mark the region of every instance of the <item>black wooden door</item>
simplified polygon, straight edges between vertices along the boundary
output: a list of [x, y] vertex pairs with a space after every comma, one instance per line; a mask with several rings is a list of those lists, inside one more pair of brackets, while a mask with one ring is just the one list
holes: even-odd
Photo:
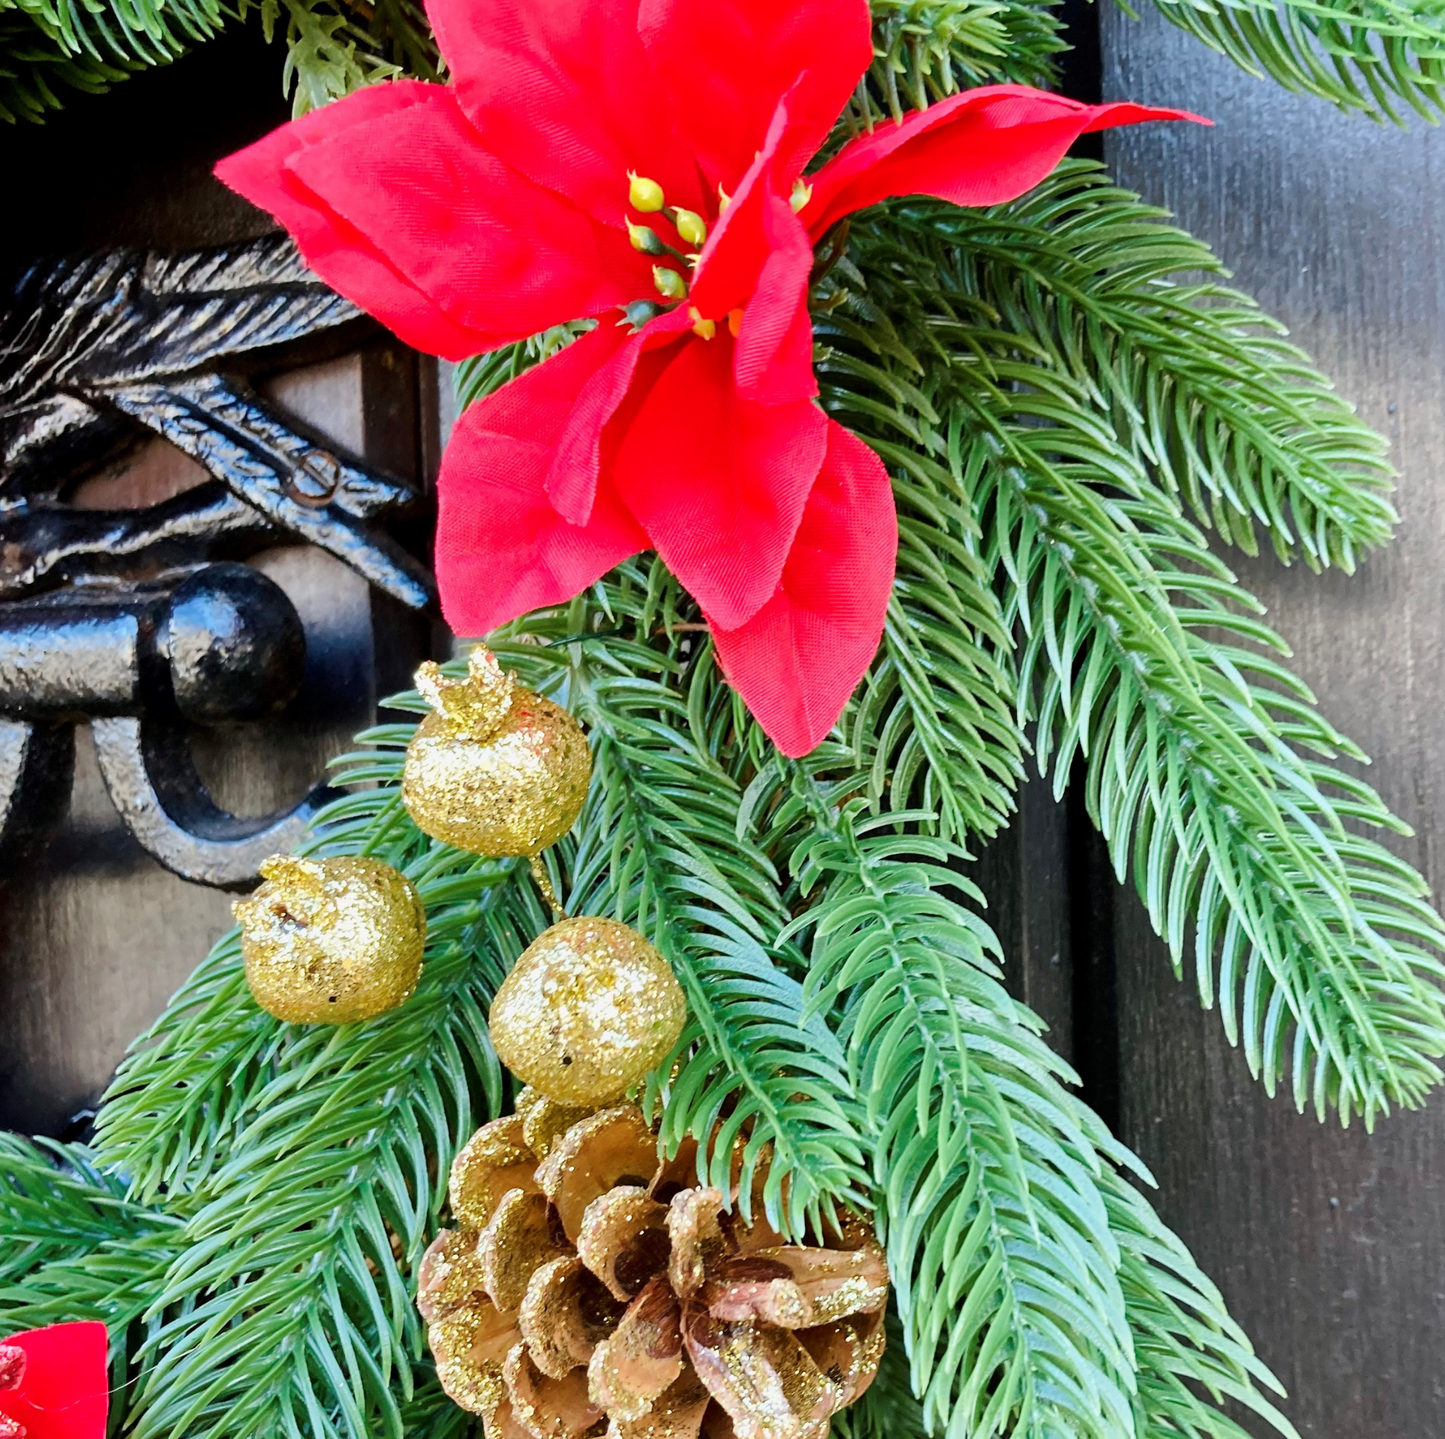
[[[1445, 333], [1443, 134], [1419, 123], [1404, 131], [1349, 116], [1246, 75], [1151, 12], [1140, 23], [1103, 11], [1104, 96], [1183, 106], [1216, 120], [1216, 128], [1144, 127], [1110, 136], [1105, 155], [1120, 181], [1170, 209], [1224, 258], [1240, 287], [1255, 295], [1392, 444], [1402, 522], [1395, 545], [1368, 560], [1356, 576], [1285, 571], [1268, 559], [1236, 566], [1295, 652], [1294, 664], [1331, 720], [1375, 759], [1367, 777], [1416, 835], [1387, 842], [1428, 877], [1438, 901], [1445, 872], [1438, 841], [1445, 804], [1445, 647], [1441, 554], [1445, 538]], [[1387, 1118], [1372, 1136], [1298, 1116], [1287, 1098], [1267, 1099], [1223, 1039], [1217, 1015], [1201, 1013], [1133, 901], [1114, 906], [1110, 937], [1117, 967], [1120, 1135], [1147, 1160], [1161, 1183], [1160, 1210], [1193, 1248], [1292, 1395], [1287, 1409], [1302, 1434], [1323, 1439], [1445, 1436], [1445, 1104]]]

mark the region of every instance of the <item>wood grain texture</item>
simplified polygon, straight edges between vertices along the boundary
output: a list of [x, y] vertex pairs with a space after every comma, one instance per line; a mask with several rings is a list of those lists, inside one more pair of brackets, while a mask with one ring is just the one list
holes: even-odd
[[1072, 886], [1066, 806], [1054, 802], [1050, 783], [1033, 775], [1017, 792], [1018, 809], [1006, 829], [990, 842], [976, 848], [978, 857], [961, 867], [987, 898], [985, 917], [1001, 943], [1005, 982], [1011, 994], [1034, 1010], [1048, 1026], [1047, 1042], [1063, 1058], [1073, 1063], [1075, 1046], [1073, 990], [1074, 958], [1070, 906]]
[[[1369, 778], [1417, 833], [1393, 846], [1441, 888], [1440, 832], [1445, 813], [1445, 645], [1442, 641], [1445, 426], [1445, 189], [1445, 134], [1418, 125], [1408, 133], [1376, 125], [1247, 76], [1150, 12], [1139, 23], [1103, 12], [1104, 97], [1182, 106], [1215, 119], [1216, 129], [1162, 125], [1111, 135], [1106, 154], [1118, 180], [1177, 213], [1180, 223], [1215, 246], [1242, 286], [1289, 325], [1295, 338], [1393, 444], [1403, 521], [1397, 541], [1353, 578], [1244, 560], [1235, 568], [1264, 601], [1329, 716], [1375, 757]], [[1120, 1136], [1141, 1152], [1160, 1180], [1159, 1208], [1191, 1246], [1291, 1392], [1287, 1411], [1311, 1439], [1425, 1439], [1445, 1431], [1445, 1094], [1425, 1112], [1388, 1118], [1372, 1137], [1296, 1115], [1287, 1099], [1268, 1100], [1187, 989], [1175, 982], [1140, 906], [1128, 895], [1115, 904], [1121, 1065]]]

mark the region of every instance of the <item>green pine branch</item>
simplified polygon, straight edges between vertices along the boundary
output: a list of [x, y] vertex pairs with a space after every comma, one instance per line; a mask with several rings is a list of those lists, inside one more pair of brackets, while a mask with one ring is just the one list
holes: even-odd
[[[1163, 15], [1255, 76], [1271, 78], [1288, 90], [1321, 97], [1346, 110], [1399, 123], [1405, 108], [1432, 122], [1439, 116], [1445, 94], [1445, 9], [1438, 0], [1153, 0]], [[1126, 14], [1135, 14], [1129, 0], [1118, 0]]]
[[1395, 1103], [1413, 1108], [1439, 1079], [1445, 1032], [1440, 954], [1445, 938], [1422, 878], [1357, 827], [1406, 831], [1365, 784], [1317, 758], [1360, 753], [1316, 714], [1309, 691], [1261, 650], [1288, 651], [1250, 612], [1259, 608], [1186, 525], [1160, 506], [1100, 496], [1050, 456], [1045, 427], [1014, 437], [1024, 464], [991, 466], [978, 499], [999, 509], [1000, 565], [1017, 568], [1020, 614], [1032, 631], [1019, 684], [1039, 715], [1041, 767], [1055, 745], [1060, 785], [1076, 752], [1086, 759], [1088, 810], [1106, 838], [1120, 880], [1129, 872], [1179, 970], [1193, 930], [1193, 967], [1205, 1006], [1218, 1002], [1227, 1037], [1239, 1044], [1269, 1092], [1288, 1074], [1297, 1106], [1362, 1113], [1367, 1126]]
[[9, 1333], [83, 1319], [106, 1321], [112, 1334], [112, 1383], [115, 1413], [124, 1415], [135, 1374], [132, 1352], [147, 1328], [142, 1321], [155, 1291], [182, 1244], [182, 1224], [174, 1215], [128, 1200], [123, 1178], [102, 1166], [98, 1155], [88, 1148], [0, 1133], [0, 1320], [0, 1332]]
[[[1119, 245], [1117, 265], [1101, 260], [1052, 288], [983, 250], [938, 206], [899, 209], [902, 241], [886, 222], [855, 230], [852, 271], [840, 268], [826, 360], [832, 406], [850, 417], [873, 369], [900, 369], [923, 403], [930, 445], [977, 513], [1006, 610], [1028, 636], [1018, 679], [1022, 706], [1038, 715], [1044, 763], [1055, 748], [1060, 784], [1076, 751], [1087, 757], [1089, 809], [1104, 832], [1121, 879], [1129, 869], [1179, 967], [1190, 931], [1203, 1001], [1219, 1000], [1226, 1028], [1270, 1087], [1289, 1072], [1297, 1102], [1373, 1117], [1392, 1104], [1415, 1104], [1440, 1075], [1435, 1060], [1445, 1049], [1438, 952], [1445, 940], [1418, 874], [1354, 830], [1360, 825], [1401, 828], [1366, 786], [1323, 761], [1354, 749], [1316, 714], [1307, 691], [1262, 650], [1282, 647], [1179, 509], [1188, 487], [1155, 478], [1120, 393], [1139, 393], [1147, 370], [1190, 384], [1203, 344], [1182, 344], [1174, 362], [1130, 337], [1137, 310], [1127, 286], [1137, 245]], [[1315, 558], [1337, 557], [1365, 542], [1379, 500], [1368, 470], [1358, 487], [1338, 486], [1323, 518], [1325, 490], [1312, 471], [1275, 467], [1273, 503], [1256, 508], [1254, 522], [1315, 506]], [[1245, 454], [1279, 418], [1252, 391], [1195, 389], [1191, 415], [1207, 403], [1221, 450]], [[1142, 291], [1177, 309], [1198, 306], [1185, 336], [1211, 333], [1216, 351], [1239, 343], [1234, 319], [1201, 302], [1196, 286], [1172, 293], [1151, 262]], [[1003, 225], [1030, 228], [1048, 250], [1050, 197], [1059, 198], [1068, 243], [1079, 244], [1069, 175], [1003, 215]], [[1336, 434], [1346, 455], [1361, 454], [1355, 420], [1326, 394], [1312, 408], [1325, 445]], [[1101, 386], [1059, 356], [1097, 354], [1102, 342], [1119, 378]], [[915, 361], [869, 334], [867, 317], [886, 311]], [[1099, 221], [1104, 236], [1133, 201], [1108, 191]], [[982, 215], [975, 226], [989, 236], [998, 213]], [[957, 243], [961, 258], [949, 265], [938, 252]], [[1183, 435], [1160, 430], [1179, 452]]]
[[[402, 1405], [412, 1397], [421, 1334], [413, 1303], [412, 1269], [438, 1225], [446, 1188], [436, 1182], [474, 1126], [500, 1110], [501, 1075], [486, 1038], [485, 1009], [505, 966], [528, 940], [536, 906], [508, 903], [523, 893], [505, 869], [450, 851], [406, 866], [428, 908], [429, 932], [424, 977], [407, 1005], [363, 1026], [298, 1028], [273, 1022], [275, 1063], [262, 1083], [251, 1082], [241, 1125], [191, 1191], [172, 1202], [186, 1217], [183, 1248], [150, 1295], [148, 1316], [157, 1323], [139, 1355], [144, 1371], [128, 1419], [136, 1436], [243, 1436], [307, 1432], [319, 1439], [403, 1434]], [[134, 1068], [114, 1098], [117, 1105], [148, 1117], [138, 1101]], [[380, 817], [372, 830], [370, 852], [395, 854]]]
[[1106, 1168], [1099, 1183], [1120, 1253], [1119, 1279], [1132, 1333], [1138, 1370], [1134, 1418], [1136, 1439], [1248, 1439], [1248, 1432], [1228, 1414], [1229, 1406], [1254, 1413], [1281, 1434], [1296, 1439], [1296, 1432], [1268, 1395], [1284, 1396], [1279, 1382], [1257, 1358], [1245, 1334], [1229, 1316], [1215, 1285], [1201, 1272], [1181, 1241], [1163, 1225], [1147, 1201], [1119, 1170]]
[[1060, 1433], [1106, 1439], [1129, 1432], [1134, 1357], [1117, 1276], [1118, 1254], [1097, 1189], [1095, 1142], [1105, 1138], [1096, 1120], [1082, 1127], [1057, 1082], [1063, 1068], [1001, 986], [993, 937], [971, 914], [942, 897], [940, 886], [962, 882], [943, 868], [956, 854], [941, 840], [825, 831], [822, 825], [794, 854], [804, 892], [827, 883], [827, 895], [798, 922], [816, 937], [810, 952], [809, 992], [822, 1006], [845, 1001], [840, 1030], [871, 1126], [881, 1232], [908, 1341], [913, 1383], [929, 1429], [958, 1439]]
[[0, 0], [0, 121], [37, 120], [60, 106], [66, 89], [97, 93], [137, 70], [173, 60], [190, 45], [219, 34], [228, 12], [222, 0], [107, 0]]
[[920, 811], [930, 814], [929, 828], [948, 839], [993, 835], [1014, 809], [1013, 793], [1022, 774], [1024, 741], [1017, 722], [1010, 637], [978, 552], [979, 533], [971, 511], [949, 492], [947, 473], [916, 450], [873, 439], [895, 472], [894, 489], [899, 512], [899, 548], [895, 586], [879, 655], [843, 720], [854, 764], [866, 772], [871, 810]]
[[875, 59], [845, 115], [843, 129], [850, 134], [921, 108], [960, 90], [981, 84], [1018, 83], [1053, 89], [1058, 81], [1057, 57], [1068, 48], [1052, 0], [871, 0]]
[[[590, 795], [565, 854], [572, 912], [610, 914], [644, 933], [672, 963], [687, 995], [690, 1019], [676, 1050], [679, 1072], [651, 1100], [663, 1100], [661, 1140], [670, 1153], [689, 1135], [701, 1144], [700, 1167], [709, 1184], [730, 1187], [734, 1137], [747, 1133], [740, 1184], [746, 1208], [754, 1165], [768, 1159], [764, 1200], [773, 1225], [797, 1236], [841, 1203], [860, 1203], [864, 1192], [864, 1156], [852, 1112], [843, 1053], [825, 1023], [804, 1018], [801, 956], [773, 942], [788, 918], [771, 862], [741, 834], [739, 786], [708, 744], [708, 736], [725, 738], [735, 722], [731, 695], [717, 679], [709, 656], [686, 667], [675, 652], [697, 646], [671, 601], [682, 598], [658, 562], [625, 565], [591, 605], [583, 601], [525, 622], [526, 634], [562, 643], [497, 645], [497, 653], [527, 683], [562, 700], [587, 728], [594, 758]], [[675, 638], [668, 654], [653, 642], [671, 630]]]
[[880, 1237], [886, 1245], [916, 1407], [911, 1410], [898, 1378], [885, 1372], [876, 1404], [851, 1421], [850, 1434], [927, 1432], [976, 1439], [997, 1435], [1192, 1436], [1231, 1439], [1242, 1433], [1219, 1408], [1231, 1398], [1288, 1436], [1294, 1432], [1261, 1390], [1278, 1389], [1185, 1251], [1118, 1171], [1137, 1164], [1065, 1087], [1073, 1076], [1041, 1040], [1042, 1022], [1002, 989], [996, 939], [978, 916], [947, 893], [982, 899], [954, 869], [955, 847], [934, 838], [880, 832], [881, 820], [861, 820], [862, 800], [841, 800], [856, 786], [846, 778], [825, 783], [817, 760], [775, 771], [815, 820], [791, 856], [800, 891], [815, 900], [793, 928], [810, 936], [808, 994], [816, 1007], [834, 1013], [873, 1138], [873, 1178]]
[[[1165, 221], [1166, 213], [1109, 184], [1100, 166], [1068, 160], [1047, 180], [1011, 205], [971, 210], [931, 203], [892, 207], [886, 224], [860, 227], [871, 274], [906, 269], [982, 369], [994, 353], [1014, 351], [1071, 380], [1112, 430], [1113, 445], [1224, 540], [1254, 555], [1262, 530], [1282, 561], [1301, 554], [1312, 569], [1334, 564], [1350, 571], [1365, 551], [1388, 541], [1395, 520], [1386, 447], [1255, 302], [1219, 283], [1225, 272], [1208, 247]], [[951, 368], [956, 362], [917, 315], [917, 305], [895, 312], [890, 291], [829, 320], [845, 342], [835, 366], [867, 365], [841, 397], [847, 421], [878, 439], [897, 440], [903, 423], [918, 432], [912, 441], [936, 452], [950, 422], [936, 418], [921, 373], [937, 358]], [[885, 385], [891, 411], [872, 423], [857, 396], [876, 397]], [[879, 314], [892, 316], [886, 344], [879, 340]], [[890, 327], [913, 323], [906, 342]]]
[[237, 0], [234, 5], [227, 0], [0, 0], [0, 121], [38, 120], [63, 104], [66, 90], [98, 93], [135, 72], [171, 61], [220, 33], [229, 21], [256, 13], [267, 41], [280, 34], [287, 46], [281, 79], [283, 92], [293, 96], [295, 114], [304, 113], [363, 86], [404, 74], [426, 79], [439, 78], [438, 53], [419, 0]]
[[110, 1086], [95, 1121], [98, 1144], [106, 1160], [129, 1177], [131, 1195], [146, 1205], [191, 1192], [219, 1163], [244, 1125], [248, 1108], [276, 1067], [284, 1034], [250, 999], [240, 962], [239, 932], [233, 931], [221, 939], [168, 1004], [158, 1021], [133, 1043]]
[[[841, 1197], [878, 1210], [929, 1426], [956, 1434], [1045, 1435], [1054, 1420], [1100, 1436], [1185, 1434], [1235, 1439], [1213, 1402], [1226, 1393], [1270, 1416], [1256, 1384], [1269, 1382], [1178, 1246], [1110, 1175], [1120, 1155], [1097, 1122], [1059, 1086], [1066, 1073], [1038, 1038], [1039, 1023], [1000, 988], [987, 927], [941, 892], [959, 886], [946, 841], [887, 833], [911, 818], [896, 808], [857, 827], [868, 800], [841, 747], [820, 752], [825, 777], [775, 761], [717, 673], [684, 597], [658, 564], [633, 562], [582, 600], [527, 622], [530, 639], [498, 643], [525, 680], [562, 698], [588, 723], [597, 772], [577, 837], [554, 850], [558, 880], [577, 908], [640, 922], [673, 953], [696, 1011], [663, 1121], [674, 1143], [687, 1131], [714, 1140], [713, 1171], [742, 1123], [788, 1177], [789, 1217], [798, 1224]], [[127, 1424], [137, 1436], [458, 1434], [466, 1422], [436, 1391], [410, 1301], [411, 1267], [440, 1218], [445, 1167], [473, 1121], [498, 1101], [481, 1009], [508, 961], [546, 920], [518, 864], [479, 861], [421, 838], [400, 805], [396, 787], [410, 724], [373, 729], [340, 769], [360, 789], [329, 808], [309, 850], [374, 853], [408, 869], [428, 902], [430, 937], [424, 980], [408, 1005], [367, 1025], [301, 1031], [250, 1013], [233, 940], [225, 940], [130, 1060], [102, 1109], [100, 1165], [155, 1154], [134, 1188], [162, 1194], [173, 1219], [144, 1268], [134, 1235], [116, 1241], [109, 1272], [51, 1262], [29, 1277], [25, 1313], [102, 1312], [112, 1319], [131, 1378]], [[813, 937], [807, 953], [776, 933], [794, 907], [812, 902], [799, 926]], [[827, 1178], [812, 1207], [794, 1199], [810, 1165]], [[767, 850], [776, 845], [800, 879], [783, 894]], [[231, 1051], [221, 1044], [229, 1022], [244, 1036]], [[749, 839], [753, 819], [771, 825], [767, 841]], [[160, 1126], [183, 1136], [157, 1148]]]
[[282, 91], [293, 98], [293, 113], [299, 116], [365, 86], [406, 75], [427, 80], [440, 79], [439, 54], [419, 0], [242, 0], [242, 14], [252, 5], [258, 10], [266, 41], [283, 34], [287, 51], [282, 73]]
[[107, 1243], [174, 1228], [176, 1222], [164, 1214], [128, 1199], [123, 1179], [101, 1167], [94, 1152], [83, 1145], [67, 1145], [44, 1139], [31, 1141], [0, 1130], [0, 1236], [0, 1287], [20, 1281], [47, 1264], [85, 1258]]

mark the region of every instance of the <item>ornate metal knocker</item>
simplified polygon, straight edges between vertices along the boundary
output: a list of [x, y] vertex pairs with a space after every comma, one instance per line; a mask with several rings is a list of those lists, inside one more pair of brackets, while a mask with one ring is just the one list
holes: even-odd
[[162, 864], [187, 877], [220, 886], [245, 885], [264, 855], [296, 844], [310, 815], [329, 795], [320, 787], [291, 811], [257, 820], [241, 820], [214, 805], [197, 775], [186, 741], [184, 723], [221, 724], [261, 719], [286, 705], [301, 681], [306, 646], [299, 618], [285, 594], [263, 574], [242, 564], [206, 565], [178, 583], [96, 593], [76, 589], [0, 607], [0, 743], [0, 853], [25, 846], [57, 818], [69, 796], [75, 722], [89, 721], [106, 789], [131, 832]]
[[[412, 488], [345, 457], [268, 406], [248, 384], [248, 375], [314, 335], [357, 320], [359, 312], [307, 273], [287, 238], [273, 237], [243, 246], [164, 257], [122, 250], [33, 270], [21, 279], [0, 322], [0, 878], [10, 871], [64, 812], [72, 784], [74, 724], [89, 723], [105, 784], [126, 826], [152, 855], [184, 878], [226, 887], [248, 885], [264, 855], [293, 846], [327, 791], [318, 789], [287, 813], [244, 821], [217, 807], [205, 790], [186, 747], [185, 724], [233, 723], [263, 717], [287, 703], [301, 680], [306, 641], [286, 594], [258, 571], [229, 561], [287, 536], [326, 549], [392, 597], [418, 610], [433, 598], [432, 578], [376, 522], [416, 504]], [[146, 434], [159, 435], [202, 464], [212, 479], [156, 505], [126, 510], [81, 509], [67, 503], [69, 488]]]

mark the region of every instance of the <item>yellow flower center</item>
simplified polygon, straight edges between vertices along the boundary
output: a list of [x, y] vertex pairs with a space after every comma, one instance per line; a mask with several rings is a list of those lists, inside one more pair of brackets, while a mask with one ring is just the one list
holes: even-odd
[[[641, 299], [625, 307], [626, 319], [636, 328], [687, 299], [690, 291], [689, 272], [696, 266], [708, 233], [707, 220], [695, 211], [668, 205], [662, 188], [655, 180], [628, 171], [628, 202], [631, 208], [645, 215], [659, 215], [671, 226], [684, 249], [671, 243], [649, 225], [626, 219], [629, 240], [634, 249], [659, 260], [653, 267], [654, 286], [662, 302]], [[702, 317], [695, 307], [690, 307], [694, 333], [704, 339], [714, 338], [717, 323]]]

